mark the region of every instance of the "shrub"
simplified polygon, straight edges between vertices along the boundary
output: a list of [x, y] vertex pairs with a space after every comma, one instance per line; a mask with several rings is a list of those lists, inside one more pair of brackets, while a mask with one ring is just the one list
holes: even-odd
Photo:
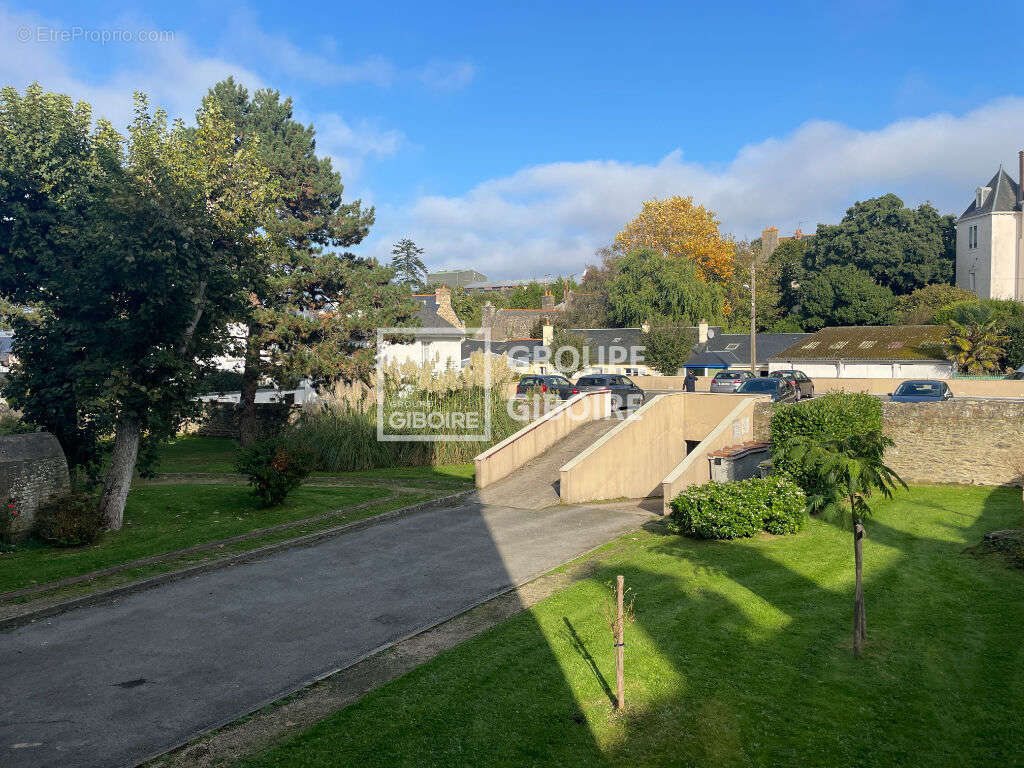
[[39, 506], [36, 513], [35, 536], [53, 547], [74, 547], [92, 543], [100, 537], [105, 529], [105, 522], [99, 508], [98, 499], [93, 495], [80, 492], [76, 492], [52, 498]]
[[236, 462], [237, 471], [248, 476], [255, 493], [265, 506], [275, 506], [282, 503], [289, 493], [299, 486], [313, 469], [313, 456], [293, 434], [287, 434], [259, 441], [256, 445], [240, 450]]
[[780, 404], [775, 407], [770, 422], [770, 436], [772, 444], [772, 459], [775, 471], [792, 477], [802, 489], [810, 495], [814, 489], [814, 479], [806, 468], [791, 461], [782, 455], [787, 442], [795, 437], [808, 437], [824, 442], [831, 440], [841, 440], [857, 435], [882, 435], [882, 407], [879, 399], [865, 393], [831, 393], [822, 397], [793, 404]]
[[705, 539], [730, 539], [751, 536], [761, 531], [777, 535], [794, 533], [802, 528], [806, 520], [804, 492], [790, 479], [778, 476], [767, 478], [754, 478], [738, 482], [722, 483], [715, 482], [689, 488], [674, 500], [668, 522], [669, 529], [683, 535]]

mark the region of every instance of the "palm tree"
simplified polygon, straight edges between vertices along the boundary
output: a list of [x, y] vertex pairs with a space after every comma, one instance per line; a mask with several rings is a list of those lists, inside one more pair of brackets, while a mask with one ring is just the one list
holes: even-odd
[[856, 586], [854, 601], [854, 655], [860, 657], [866, 637], [866, 619], [862, 575], [863, 568], [862, 545], [864, 534], [864, 519], [870, 516], [872, 511], [867, 499], [873, 491], [880, 491], [885, 498], [890, 498], [897, 485], [907, 488], [904, 481], [883, 462], [885, 449], [893, 445], [892, 440], [879, 434], [868, 433], [845, 438], [822, 441], [807, 437], [793, 437], [781, 448], [784, 460], [804, 465], [815, 481], [808, 494], [808, 507], [812, 513], [831, 512], [851, 521], [853, 530]]
[[981, 374], [999, 370], [999, 362], [1005, 355], [1005, 345], [1009, 339], [1000, 333], [1000, 320], [997, 316], [992, 318], [971, 323], [962, 323], [954, 319], [948, 320], [946, 335], [944, 341], [947, 351], [960, 369], [969, 374]]

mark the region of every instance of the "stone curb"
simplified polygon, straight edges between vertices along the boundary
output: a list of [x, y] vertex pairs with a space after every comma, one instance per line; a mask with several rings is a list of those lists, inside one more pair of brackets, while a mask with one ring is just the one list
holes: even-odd
[[0, 632], [7, 631], [78, 608], [90, 606], [116, 598], [133, 594], [168, 583], [228, 567], [260, 559], [265, 556], [293, 548], [312, 545], [336, 536], [357, 531], [434, 508], [448, 506], [474, 493], [475, 488], [404, 507], [351, 523], [276, 543], [187, 568], [158, 575], [120, 586], [64, 601], [0, 620]]

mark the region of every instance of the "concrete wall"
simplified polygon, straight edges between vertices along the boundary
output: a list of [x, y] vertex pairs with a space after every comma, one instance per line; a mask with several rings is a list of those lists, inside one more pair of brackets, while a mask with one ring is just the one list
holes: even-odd
[[596, 419], [607, 418], [611, 412], [611, 394], [606, 390], [579, 394], [569, 399], [501, 442], [474, 458], [476, 487], [484, 488], [509, 474], [540, 454], [581, 425]]
[[27, 535], [33, 524], [38, 506], [49, 498], [69, 491], [69, 474], [65, 456], [56, 438], [47, 432], [21, 435], [0, 436], [0, 503], [6, 504], [9, 498], [14, 498], [19, 512], [12, 529], [16, 538], [22, 538]]
[[[752, 399], [734, 395], [714, 395], [706, 393], [680, 393], [656, 396], [586, 450], [560, 469], [560, 497], [565, 504], [596, 500], [622, 498], [641, 498], [660, 495], [662, 479], [686, 456], [687, 441], [702, 441], [739, 404]], [[733, 442], [749, 439], [752, 427], [748, 418], [746, 434]]]
[[718, 397], [728, 398], [732, 407], [694, 450], [687, 455], [669, 472], [665, 475], [661, 484], [661, 494], [663, 498], [663, 514], [671, 512], [670, 501], [691, 485], [700, 485], [711, 481], [711, 470], [708, 454], [758, 437], [757, 418], [756, 410], [759, 403], [768, 401], [763, 397], [756, 398], [731, 395], [718, 395]]
[[886, 455], [887, 462], [906, 482], [955, 483], [994, 485], [1017, 485], [1024, 479], [1024, 402], [964, 399], [937, 403], [883, 403], [883, 431], [896, 442]]

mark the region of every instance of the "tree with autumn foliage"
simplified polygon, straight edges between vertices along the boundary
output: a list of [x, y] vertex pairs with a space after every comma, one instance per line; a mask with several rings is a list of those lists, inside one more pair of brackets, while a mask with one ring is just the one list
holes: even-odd
[[644, 202], [640, 213], [616, 235], [614, 243], [616, 250], [624, 254], [643, 248], [650, 248], [669, 259], [686, 259], [695, 265], [698, 278], [707, 283], [725, 283], [732, 277], [734, 269], [735, 245], [719, 232], [720, 223], [713, 211], [695, 203], [692, 197], [672, 196], [664, 199], [655, 198]]

